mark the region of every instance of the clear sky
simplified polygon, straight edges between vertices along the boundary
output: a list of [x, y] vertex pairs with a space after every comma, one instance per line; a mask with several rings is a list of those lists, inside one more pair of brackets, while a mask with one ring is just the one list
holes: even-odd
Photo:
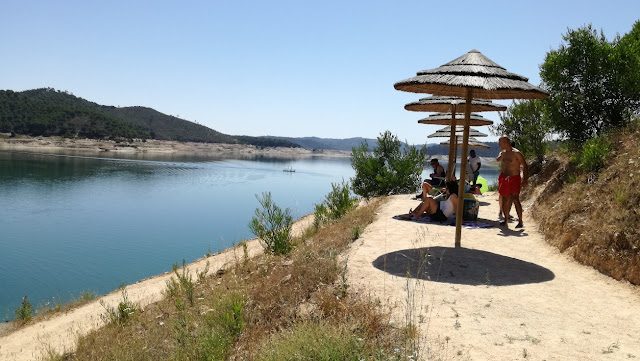
[[[475, 48], [510, 71], [528, 77], [532, 84], [539, 85], [539, 66], [549, 50], [558, 48], [568, 28], [574, 29], [590, 23], [611, 39], [617, 34], [624, 35], [640, 17], [640, 0], [530, 1], [332, 1], [251, 1], [235, 0], [185, 1], [140, 0], [128, 1], [65, 1], [3, 0], [0, 13], [0, 89], [23, 90], [46, 87], [64, 90], [99, 104], [119, 106], [147, 106], [162, 112], [200, 123], [227, 134], [246, 135], [314, 136], [332, 138], [365, 137], [374, 138], [387, 129], [413, 144], [425, 144], [428, 135], [440, 127], [417, 124], [417, 120], [429, 114], [404, 111], [403, 105], [426, 95], [400, 92], [393, 89], [394, 82], [414, 76], [417, 71], [437, 67]], [[494, 112], [482, 114], [497, 122], [499, 116]]]

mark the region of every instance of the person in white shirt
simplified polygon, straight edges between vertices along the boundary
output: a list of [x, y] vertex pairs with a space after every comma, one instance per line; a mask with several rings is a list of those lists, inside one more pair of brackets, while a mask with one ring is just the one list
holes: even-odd
[[472, 186], [475, 186], [479, 175], [479, 171], [481, 167], [481, 162], [480, 157], [477, 156], [474, 150], [471, 150], [467, 165], [467, 171], [466, 171], [469, 181]]

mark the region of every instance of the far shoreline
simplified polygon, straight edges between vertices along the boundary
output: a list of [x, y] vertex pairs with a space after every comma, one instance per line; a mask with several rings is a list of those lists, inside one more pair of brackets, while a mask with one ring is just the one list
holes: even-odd
[[124, 141], [78, 138], [65, 138], [56, 136], [46, 137], [17, 136], [12, 138], [7, 134], [0, 134], [0, 150], [33, 152], [57, 154], [68, 154], [67, 152], [106, 156], [112, 155], [133, 156], [143, 155], [148, 158], [167, 156], [193, 155], [217, 157], [247, 157], [262, 156], [287, 159], [317, 156], [346, 157], [351, 156], [351, 151], [331, 150], [312, 150], [301, 148], [269, 147], [261, 147], [244, 144], [208, 143], [187, 142], [163, 140], [142, 140]]

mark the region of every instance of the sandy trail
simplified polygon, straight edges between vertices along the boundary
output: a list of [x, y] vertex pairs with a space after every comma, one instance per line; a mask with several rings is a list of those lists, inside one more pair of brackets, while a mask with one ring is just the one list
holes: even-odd
[[[115, 307], [122, 299], [121, 291], [116, 291], [71, 311], [58, 315], [50, 319], [29, 325], [4, 336], [0, 337], [0, 361], [41, 360], [49, 349], [60, 354], [73, 351], [79, 335], [84, 335], [102, 326], [103, 322], [100, 316], [105, 310], [100, 301]], [[172, 277], [173, 273], [169, 272], [137, 282], [126, 287], [129, 300], [143, 307], [163, 298], [162, 292], [166, 289], [166, 282]], [[210, 263], [209, 274], [225, 268], [237, 260], [243, 258], [243, 248], [235, 247], [209, 257], [203, 258], [186, 266], [195, 280], [197, 276], [197, 272], [201, 272], [205, 269], [207, 261]], [[310, 226], [313, 221], [313, 215], [308, 215], [295, 222], [293, 226], [293, 233], [298, 234]], [[250, 258], [264, 251], [257, 239], [247, 241], [247, 247]]]
[[[462, 249], [454, 249], [455, 227], [434, 224], [395, 220], [393, 216], [407, 211], [419, 203], [408, 195], [394, 196], [380, 209], [375, 222], [368, 227], [348, 252], [348, 277], [353, 288], [391, 306], [399, 324], [404, 326], [409, 320], [419, 328], [422, 359], [437, 360], [615, 360], [640, 359], [640, 288], [614, 280], [574, 261], [546, 243], [525, 208], [525, 230], [503, 232], [499, 227], [484, 229], [462, 229]], [[486, 194], [481, 200], [480, 216], [488, 223], [498, 219], [497, 194]], [[407, 279], [407, 271], [415, 276]]]

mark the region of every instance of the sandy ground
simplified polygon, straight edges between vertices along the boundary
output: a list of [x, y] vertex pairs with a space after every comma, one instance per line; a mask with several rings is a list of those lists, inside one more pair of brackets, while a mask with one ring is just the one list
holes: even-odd
[[[574, 261], [546, 243], [525, 210], [525, 229], [505, 231], [498, 227], [483, 229], [462, 229], [462, 249], [454, 249], [455, 227], [434, 224], [395, 220], [393, 216], [407, 211], [418, 203], [408, 195], [393, 196], [379, 211], [376, 221], [367, 228], [348, 253], [348, 278], [353, 289], [393, 307], [393, 313], [400, 326], [410, 322], [419, 328], [422, 360], [619, 360], [640, 359], [640, 288], [614, 280]], [[480, 221], [488, 223], [498, 220], [497, 194], [488, 194], [481, 198]]]
[[349, 156], [351, 152], [328, 150], [309, 150], [300, 148], [264, 147], [258, 147], [250, 145], [232, 144], [204, 143], [169, 141], [154, 140], [127, 142], [119, 142], [104, 140], [80, 139], [70, 139], [58, 137], [32, 137], [20, 136], [13, 138], [3, 135], [0, 139], [0, 150], [28, 151], [33, 152], [48, 152], [53, 153], [63, 151], [73, 151], [108, 154], [139, 154], [143, 153], [148, 156], [173, 154], [208, 155], [255, 156], [293, 157], [320, 155]]
[[[61, 353], [73, 351], [78, 336], [86, 334], [104, 325], [99, 315], [104, 314], [105, 310], [100, 301], [115, 307], [122, 299], [121, 291], [115, 291], [88, 304], [44, 321], [32, 324], [0, 337], [0, 361], [40, 360], [48, 349]], [[162, 293], [166, 288], [166, 282], [172, 277], [173, 273], [167, 273], [140, 281], [126, 287], [129, 300], [143, 307], [159, 300], [163, 297]], [[187, 266], [193, 277], [197, 278], [196, 273], [204, 270], [206, 263], [210, 263], [209, 274], [225, 268], [243, 256], [243, 248], [238, 247], [195, 261]], [[312, 224], [314, 215], [308, 215], [295, 222], [293, 226], [293, 233], [302, 232]], [[257, 239], [247, 241], [249, 255], [253, 256], [262, 252], [263, 248]]]

